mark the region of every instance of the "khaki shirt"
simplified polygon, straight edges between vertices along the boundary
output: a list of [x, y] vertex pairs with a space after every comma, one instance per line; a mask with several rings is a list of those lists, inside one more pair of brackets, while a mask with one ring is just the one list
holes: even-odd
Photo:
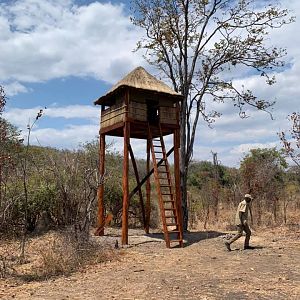
[[[238, 225], [243, 225], [244, 221], [247, 221], [248, 223], [248, 214], [250, 207], [250, 203], [248, 203], [244, 200], [240, 202], [237, 209], [235, 220], [235, 224]], [[241, 219], [240, 217], [240, 213], [242, 213], [241, 215]]]

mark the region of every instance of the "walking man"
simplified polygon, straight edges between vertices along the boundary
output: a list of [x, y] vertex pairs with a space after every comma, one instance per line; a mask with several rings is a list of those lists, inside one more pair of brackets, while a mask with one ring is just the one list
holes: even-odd
[[253, 199], [251, 195], [249, 194], [245, 194], [244, 199], [244, 200], [239, 203], [236, 214], [235, 220], [236, 226], [237, 224], [238, 231], [236, 235], [228, 241], [225, 242], [225, 245], [228, 251], [231, 251], [230, 245], [241, 237], [244, 231], [246, 234], [244, 245], [244, 249], [253, 249], [253, 247], [249, 246], [250, 237], [251, 235], [251, 231], [248, 224], [248, 220], [249, 210], [252, 218], [251, 208], [250, 204]]

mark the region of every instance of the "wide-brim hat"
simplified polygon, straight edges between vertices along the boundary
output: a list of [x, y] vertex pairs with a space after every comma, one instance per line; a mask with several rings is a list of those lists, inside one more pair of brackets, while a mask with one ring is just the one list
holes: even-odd
[[250, 198], [252, 201], [253, 197], [249, 194], [245, 194], [244, 198]]

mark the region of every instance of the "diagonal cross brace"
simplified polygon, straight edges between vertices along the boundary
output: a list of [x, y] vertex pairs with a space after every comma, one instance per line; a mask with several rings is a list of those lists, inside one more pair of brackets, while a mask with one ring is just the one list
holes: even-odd
[[[131, 192], [129, 195], [129, 201], [135, 194], [135, 193], [139, 191], [141, 187], [154, 172], [154, 168], [151, 169], [151, 170], [140, 182]], [[174, 147], [172, 147], [167, 153], [166, 155], [167, 157], [174, 151]], [[157, 166], [160, 166], [163, 162], [165, 160], [161, 159], [157, 164]]]

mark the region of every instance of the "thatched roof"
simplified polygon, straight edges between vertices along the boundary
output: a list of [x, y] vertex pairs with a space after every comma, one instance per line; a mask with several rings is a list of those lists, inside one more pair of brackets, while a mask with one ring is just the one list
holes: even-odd
[[116, 92], [125, 87], [128, 87], [136, 89], [148, 91], [152, 91], [158, 93], [181, 98], [183, 96], [173, 90], [167, 85], [150, 74], [142, 67], [138, 67], [132, 71], [116, 84], [109, 90], [107, 94], [101, 97], [94, 102], [94, 104], [106, 104], [107, 100], [113, 96]]

